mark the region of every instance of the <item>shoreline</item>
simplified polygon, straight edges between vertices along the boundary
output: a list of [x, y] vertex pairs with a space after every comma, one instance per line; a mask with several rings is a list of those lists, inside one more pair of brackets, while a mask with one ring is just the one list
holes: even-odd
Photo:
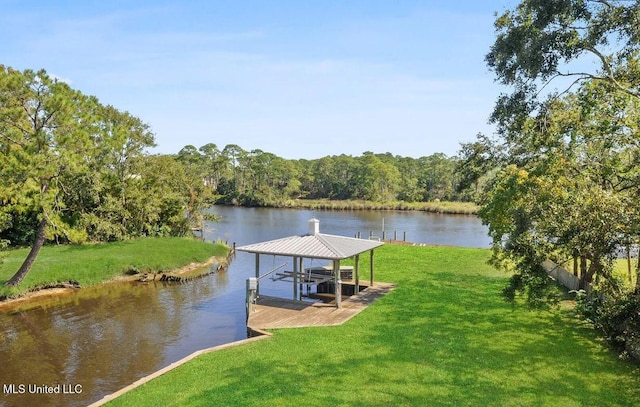
[[[82, 286], [73, 282], [65, 282], [34, 287], [15, 297], [11, 297], [0, 301], [0, 312], [8, 312], [24, 305], [35, 305], [30, 303], [54, 297], [72, 294], [75, 293], [83, 288], [94, 287], [106, 284], [133, 282], [137, 281], [143, 283], [153, 281], [160, 281], [157, 276], [174, 276], [179, 278], [188, 273], [191, 278], [200, 277], [209, 274], [205, 269], [217, 263], [223, 267], [227, 264], [227, 257], [223, 256], [213, 256], [206, 261], [198, 263], [193, 262], [179, 268], [166, 272], [145, 272], [129, 275], [123, 274], [96, 284]], [[204, 269], [199, 273], [189, 274], [199, 269]], [[216, 272], [222, 268], [220, 266], [215, 269]], [[154, 276], [151, 278], [144, 278], [150, 275]]]
[[406, 202], [402, 201], [384, 202], [379, 202], [359, 200], [338, 200], [318, 199], [314, 200], [294, 199], [286, 201], [253, 206], [239, 204], [221, 203], [216, 203], [216, 205], [222, 205], [246, 207], [257, 207], [283, 209], [335, 210], [342, 211], [356, 211], [363, 210], [386, 211], [413, 211], [439, 214], [476, 216], [480, 207], [474, 203], [470, 202], [439, 201], [429, 202]]

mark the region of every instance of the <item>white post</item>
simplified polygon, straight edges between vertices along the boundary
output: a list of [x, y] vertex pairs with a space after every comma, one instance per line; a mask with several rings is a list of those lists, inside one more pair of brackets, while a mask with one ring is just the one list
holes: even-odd
[[253, 277], [249, 277], [246, 281], [246, 307], [247, 323], [250, 314], [253, 310], [254, 305], [256, 300], [256, 294], [258, 283], [258, 279]]
[[370, 286], [373, 286], [374, 284], [374, 268], [375, 270], [374, 263], [374, 251], [373, 248], [370, 252]]
[[354, 293], [357, 294], [359, 293], [359, 274], [360, 258], [359, 254], [355, 256], [355, 284]]
[[[302, 257], [300, 257], [299, 262], [299, 268], [301, 275], [304, 275], [305, 270], [304, 267], [304, 262]], [[302, 300], [302, 284], [300, 284], [300, 300]], [[308, 292], [306, 293], [309, 294]], [[308, 291], [310, 290], [306, 290]]]
[[298, 273], [299, 275], [298, 266], [299, 262], [297, 257], [293, 257], [293, 266], [294, 264], [293, 271], [293, 299], [296, 300], [298, 299]]
[[334, 280], [335, 290], [335, 294], [336, 306], [337, 308], [341, 308], [341, 282], [342, 284], [340, 273], [340, 260], [334, 260], [333, 263]]
[[261, 254], [257, 253], [255, 255], [255, 277], [257, 280], [258, 281], [255, 292], [256, 294], [256, 299], [259, 295], [259, 283], [260, 259], [260, 255]]

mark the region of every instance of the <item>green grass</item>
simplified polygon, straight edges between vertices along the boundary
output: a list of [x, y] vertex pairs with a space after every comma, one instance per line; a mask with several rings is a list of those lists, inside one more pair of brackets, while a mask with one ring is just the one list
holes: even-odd
[[626, 258], [624, 259], [615, 259], [614, 265], [613, 274], [619, 278], [620, 280], [624, 282], [631, 288], [635, 287], [636, 281], [636, 270], [638, 259], [633, 257], [631, 260], [631, 282], [629, 279], [628, 263]]
[[276, 330], [273, 338], [204, 355], [113, 401], [112, 406], [155, 406], [160, 405], [215, 406], [391, 406], [631, 406], [640, 404], [640, 369], [637, 364], [620, 360], [598, 337], [596, 332], [579, 322], [568, 307], [549, 311], [533, 311], [504, 302], [500, 295], [507, 277], [486, 265], [488, 250], [436, 247], [386, 246], [376, 250], [377, 280], [397, 283], [396, 289], [344, 325], [331, 327]]
[[193, 239], [181, 238], [144, 238], [112, 243], [93, 245], [76, 245], [46, 246], [42, 248], [30, 272], [18, 287], [8, 288], [3, 285], [18, 269], [27, 255], [29, 249], [18, 249], [0, 253], [3, 257], [0, 266], [0, 297], [9, 297], [21, 294], [35, 287], [63, 282], [74, 281], [83, 286], [94, 285], [111, 279], [133, 269], [143, 272], [154, 272], [169, 271], [186, 265], [192, 262], [203, 262], [216, 255], [224, 256], [228, 250], [224, 245], [207, 243]]

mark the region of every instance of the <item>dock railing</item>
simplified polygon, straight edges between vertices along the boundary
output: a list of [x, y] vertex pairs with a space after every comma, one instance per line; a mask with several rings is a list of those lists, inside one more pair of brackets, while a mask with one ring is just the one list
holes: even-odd
[[[368, 239], [371, 240], [384, 241], [399, 241], [399, 236], [398, 231], [394, 230], [393, 233], [393, 238], [391, 238], [391, 231], [382, 230], [378, 235], [378, 231], [368, 230]], [[359, 231], [355, 233], [354, 237], [359, 239], [363, 238], [362, 233]], [[402, 234], [402, 241], [406, 242], [407, 237], [407, 233], [405, 230]]]

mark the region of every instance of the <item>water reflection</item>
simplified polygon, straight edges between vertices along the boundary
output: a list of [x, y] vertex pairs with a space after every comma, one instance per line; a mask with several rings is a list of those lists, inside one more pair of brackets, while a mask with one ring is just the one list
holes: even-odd
[[33, 405], [69, 406], [87, 404], [191, 353], [196, 350], [236, 340], [246, 336], [244, 320], [236, 318], [226, 307], [218, 307], [216, 293], [224, 290], [230, 281], [227, 273], [221, 273], [205, 277], [191, 284], [135, 283], [115, 283], [96, 288], [81, 289], [77, 294], [55, 297], [33, 309], [0, 315], [3, 337], [0, 346], [0, 356], [3, 362], [0, 371], [0, 383], [20, 385], [82, 385], [82, 394], [29, 394], [29, 386], [23, 394], [1, 394], [0, 404], [8, 406]]

